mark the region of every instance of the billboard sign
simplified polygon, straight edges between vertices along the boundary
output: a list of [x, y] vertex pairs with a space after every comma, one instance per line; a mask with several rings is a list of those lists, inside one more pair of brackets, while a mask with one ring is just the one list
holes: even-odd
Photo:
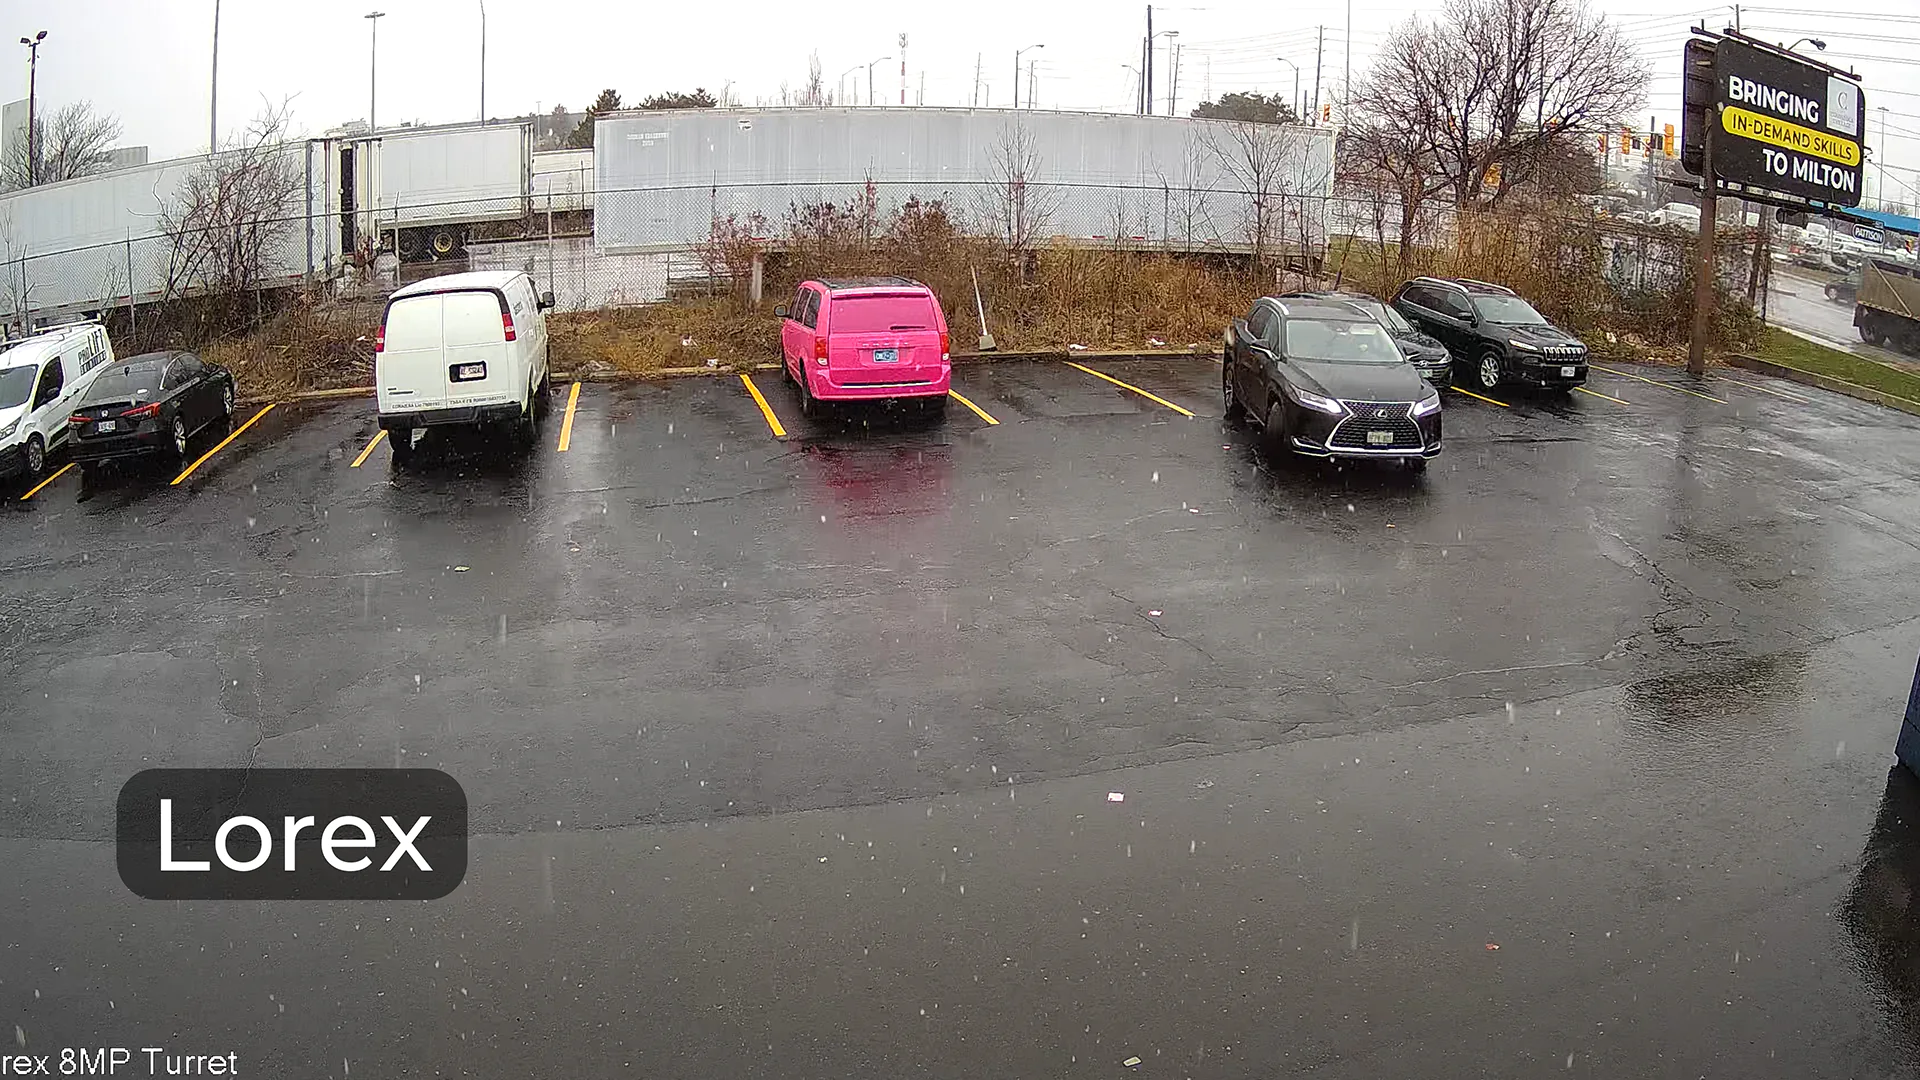
[[1859, 83], [1826, 67], [1729, 37], [1714, 44], [1714, 92], [1709, 102], [1717, 118], [1712, 158], [1713, 171], [1719, 180], [1837, 206], [1856, 206], [1861, 200], [1865, 104]]

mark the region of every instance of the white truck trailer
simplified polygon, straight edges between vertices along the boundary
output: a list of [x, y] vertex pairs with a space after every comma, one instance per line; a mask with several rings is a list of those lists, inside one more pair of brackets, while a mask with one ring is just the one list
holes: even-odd
[[353, 224], [348, 246], [395, 252], [403, 262], [460, 258], [469, 240], [517, 237], [526, 233], [533, 179], [531, 123], [519, 122], [391, 129], [342, 141], [339, 166], [346, 212]]

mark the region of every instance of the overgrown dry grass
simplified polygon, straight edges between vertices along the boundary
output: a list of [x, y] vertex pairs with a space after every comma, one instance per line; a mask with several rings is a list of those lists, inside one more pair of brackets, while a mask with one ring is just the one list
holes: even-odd
[[298, 300], [251, 334], [201, 345], [198, 350], [205, 358], [232, 368], [246, 396], [280, 397], [304, 390], [330, 389], [370, 385], [373, 371], [373, 333], [379, 317], [378, 309], [362, 305], [345, 305], [322, 308]]

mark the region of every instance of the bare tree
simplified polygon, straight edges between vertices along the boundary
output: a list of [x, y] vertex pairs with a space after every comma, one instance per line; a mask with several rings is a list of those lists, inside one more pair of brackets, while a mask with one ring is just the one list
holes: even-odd
[[1202, 139], [1221, 173], [1222, 184], [1246, 200], [1240, 238], [1250, 248], [1255, 274], [1264, 274], [1275, 244], [1285, 239], [1287, 198], [1309, 194], [1313, 186], [1308, 175], [1310, 151], [1303, 128], [1250, 121], [1233, 121], [1209, 126]]
[[284, 148], [290, 117], [288, 103], [266, 108], [234, 144], [212, 156], [186, 178], [175, 198], [162, 206], [158, 225], [168, 244], [165, 290], [169, 300], [193, 294], [241, 298], [262, 288], [275, 259], [303, 225], [301, 194], [305, 182], [298, 156]]
[[1062, 197], [1058, 189], [1035, 180], [1045, 164], [1034, 133], [1023, 125], [1015, 122], [1004, 129], [999, 140], [989, 151], [984, 184], [976, 200], [981, 221], [1002, 240], [1009, 254], [1021, 260], [1050, 224]]
[[822, 106], [827, 104], [827, 96], [824, 87], [822, 65], [817, 50], [809, 55], [807, 81], [796, 103], [803, 106]]
[[1428, 194], [1450, 190], [1457, 206], [1497, 206], [1513, 189], [1551, 173], [1553, 164], [1565, 161], [1563, 149], [1611, 128], [1645, 99], [1649, 70], [1612, 23], [1590, 11], [1583, 0], [1449, 0], [1441, 18], [1430, 24], [1415, 18], [1391, 33], [1355, 99], [1356, 128], [1371, 133], [1380, 160], [1400, 161], [1398, 187], [1416, 184]]
[[29, 140], [23, 138], [9, 144], [0, 164], [0, 190], [16, 190], [35, 184], [46, 184], [98, 174], [110, 168], [109, 150], [122, 133], [120, 121], [111, 115], [95, 112], [90, 102], [78, 101], [55, 111], [51, 117], [35, 117], [31, 143], [37, 162], [29, 162]]

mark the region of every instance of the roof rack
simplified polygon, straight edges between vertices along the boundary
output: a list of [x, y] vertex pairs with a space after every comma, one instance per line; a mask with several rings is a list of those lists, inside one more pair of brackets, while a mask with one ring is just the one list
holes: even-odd
[[1459, 278], [1454, 280], [1461, 285], [1474, 289], [1511, 296], [1517, 295], [1512, 289], [1502, 285], [1469, 278]]

